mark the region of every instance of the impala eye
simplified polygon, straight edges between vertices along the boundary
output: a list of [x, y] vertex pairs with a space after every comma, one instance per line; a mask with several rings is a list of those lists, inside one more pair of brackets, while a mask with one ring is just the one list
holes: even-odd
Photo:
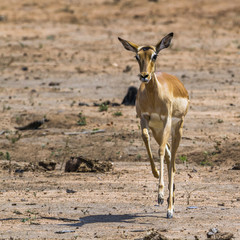
[[138, 62], [140, 59], [138, 55], [135, 56], [135, 57]]
[[155, 53], [152, 57], [152, 60], [155, 61], [156, 60], [158, 55], [156, 54]]

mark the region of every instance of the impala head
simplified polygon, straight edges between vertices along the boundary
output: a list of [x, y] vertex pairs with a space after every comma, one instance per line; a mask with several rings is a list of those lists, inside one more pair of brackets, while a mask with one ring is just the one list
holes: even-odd
[[162, 39], [156, 46], [139, 46], [133, 43], [120, 38], [118, 38], [119, 40], [123, 45], [125, 49], [131, 51], [135, 53], [136, 60], [138, 61], [140, 69], [140, 73], [139, 76], [141, 81], [147, 83], [150, 81], [155, 70], [155, 65], [158, 54], [162, 49], [167, 48], [170, 44], [171, 40], [173, 36], [173, 33], [170, 33]]

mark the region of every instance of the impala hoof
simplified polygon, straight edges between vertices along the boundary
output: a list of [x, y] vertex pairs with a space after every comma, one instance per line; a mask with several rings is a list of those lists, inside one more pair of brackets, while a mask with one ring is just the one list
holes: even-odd
[[164, 199], [162, 195], [160, 193], [158, 196], [158, 204], [161, 204], [162, 205], [164, 201]]
[[155, 178], [159, 179], [159, 171], [152, 171]]
[[167, 213], [167, 218], [170, 219], [173, 217], [173, 211], [168, 210]]

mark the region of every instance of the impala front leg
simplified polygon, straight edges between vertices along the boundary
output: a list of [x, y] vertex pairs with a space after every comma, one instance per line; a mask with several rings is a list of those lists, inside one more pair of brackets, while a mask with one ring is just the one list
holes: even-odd
[[158, 178], [159, 176], [158, 172], [155, 166], [151, 149], [150, 144], [150, 139], [148, 127], [149, 116], [147, 115], [142, 115], [141, 117], [141, 121], [142, 137], [144, 142], [147, 150], [151, 166], [152, 172], [155, 178]]

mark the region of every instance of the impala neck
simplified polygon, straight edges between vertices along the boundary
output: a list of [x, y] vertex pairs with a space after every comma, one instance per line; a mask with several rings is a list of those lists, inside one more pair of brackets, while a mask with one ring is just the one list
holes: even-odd
[[151, 79], [145, 86], [148, 92], [149, 90], [152, 94], [155, 90], [156, 92], [156, 89], [160, 86], [157, 86], [157, 80], [158, 82], [156, 75], [154, 71], [152, 74], [151, 72]]

